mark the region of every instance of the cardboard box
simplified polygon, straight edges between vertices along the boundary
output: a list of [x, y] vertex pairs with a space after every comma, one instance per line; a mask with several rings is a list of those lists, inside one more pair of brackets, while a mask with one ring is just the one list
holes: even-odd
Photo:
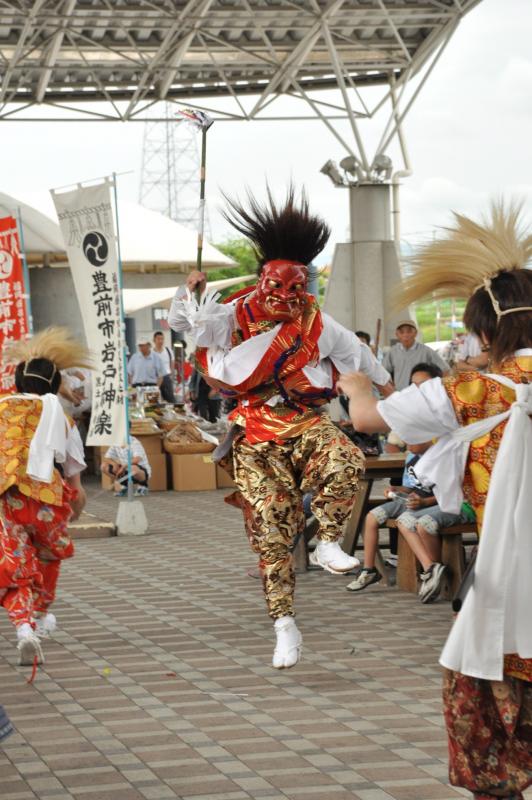
[[148, 482], [149, 490], [154, 492], [161, 491], [166, 491], [168, 487], [167, 472], [167, 459], [166, 454], [148, 454], [148, 460], [152, 470], [152, 474]]
[[210, 453], [203, 453], [199, 454], [184, 454], [171, 456], [172, 472], [172, 483], [174, 491], [203, 491], [216, 489], [216, 470]]
[[142, 445], [148, 457], [152, 454], [163, 454], [162, 438], [162, 434], [154, 434], [152, 435], [140, 435], [135, 437]]
[[216, 465], [216, 480], [218, 489], [225, 488], [236, 488], [236, 484], [224, 468]]

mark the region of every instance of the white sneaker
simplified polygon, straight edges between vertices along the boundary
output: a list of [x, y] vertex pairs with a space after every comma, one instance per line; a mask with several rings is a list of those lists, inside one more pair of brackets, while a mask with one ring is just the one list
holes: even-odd
[[36, 628], [35, 632], [39, 638], [46, 638], [53, 635], [57, 627], [57, 621], [55, 615], [49, 612], [36, 619]]
[[17, 633], [19, 657], [18, 666], [33, 666], [35, 658], [37, 656], [37, 663], [40, 664], [44, 663], [44, 657], [38, 636], [29, 623], [24, 623], [17, 628]]
[[382, 578], [381, 574], [374, 568], [370, 570], [367, 568], [363, 568], [352, 582], [347, 585], [346, 590], [353, 592], [360, 591], [375, 583], [379, 582]]
[[319, 541], [314, 551], [309, 556], [310, 563], [316, 566], [320, 566], [325, 570], [334, 574], [339, 574], [348, 572], [359, 566], [360, 562], [357, 558], [350, 556], [342, 550], [338, 542], [331, 542]]
[[302, 636], [298, 629], [292, 616], [285, 616], [275, 621], [274, 626], [277, 638], [276, 646], [273, 655], [272, 666], [277, 669], [289, 668], [297, 664], [300, 657], [302, 646]]
[[435, 562], [430, 566], [428, 570], [420, 575], [421, 583], [419, 594], [421, 602], [425, 604], [433, 602], [437, 599], [441, 591], [447, 567], [439, 562]]

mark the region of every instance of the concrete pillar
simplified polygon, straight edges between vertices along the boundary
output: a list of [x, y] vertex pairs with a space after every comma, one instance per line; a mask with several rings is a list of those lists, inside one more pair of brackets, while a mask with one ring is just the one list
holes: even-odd
[[374, 338], [378, 318], [382, 320], [381, 344], [388, 345], [394, 334], [398, 319], [410, 317], [407, 309], [396, 310], [390, 306], [401, 278], [398, 254], [392, 237], [391, 222], [391, 188], [389, 184], [364, 184], [350, 187], [350, 242], [336, 246], [325, 296], [324, 310], [350, 330], [365, 330]]
[[34, 327], [35, 333], [49, 326], [65, 326], [78, 338], [85, 342], [84, 333], [80, 310], [70, 269], [59, 267], [44, 267], [29, 269], [30, 281], [30, 289]]

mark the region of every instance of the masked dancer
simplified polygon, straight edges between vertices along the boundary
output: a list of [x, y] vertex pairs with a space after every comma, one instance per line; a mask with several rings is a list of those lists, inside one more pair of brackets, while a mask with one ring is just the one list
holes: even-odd
[[[378, 385], [391, 392], [390, 376], [378, 363], [369, 348], [320, 309], [314, 297], [307, 292], [307, 267], [326, 245], [330, 232], [325, 222], [311, 213], [305, 195], [298, 199], [292, 186], [283, 205], [277, 205], [270, 192], [264, 206], [249, 195], [247, 207], [229, 200], [225, 219], [252, 242], [259, 264], [259, 282], [227, 304], [216, 303], [216, 297], [205, 293], [205, 276], [197, 271], [189, 276], [187, 291], [178, 290], [168, 319], [173, 330], [193, 332], [197, 346], [197, 367], [211, 386], [230, 392], [238, 402], [231, 416], [231, 464], [252, 548], [258, 553], [268, 611], [275, 624], [276, 642], [272, 663], [275, 668], [292, 667], [299, 659], [302, 640], [294, 619], [294, 578], [291, 550], [295, 535], [304, 528], [302, 493], [312, 492], [312, 511], [320, 525], [317, 547], [310, 560], [333, 574], [344, 574], [360, 563], [341, 549], [339, 539], [354, 502], [364, 456], [333, 423], [323, 408], [335, 394], [336, 377], [349, 366], [363, 371]], [[191, 294], [197, 287], [202, 295], [199, 305]]]

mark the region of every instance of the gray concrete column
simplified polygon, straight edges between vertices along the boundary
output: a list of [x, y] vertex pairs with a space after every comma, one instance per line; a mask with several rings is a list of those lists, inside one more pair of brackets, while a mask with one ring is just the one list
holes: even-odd
[[374, 338], [378, 318], [382, 320], [381, 344], [389, 345], [399, 319], [410, 317], [407, 309], [394, 309], [392, 305], [401, 276], [399, 258], [392, 236], [391, 223], [391, 188], [389, 184], [365, 184], [350, 187], [350, 243], [336, 246], [325, 296], [324, 310], [350, 330], [365, 330]]

